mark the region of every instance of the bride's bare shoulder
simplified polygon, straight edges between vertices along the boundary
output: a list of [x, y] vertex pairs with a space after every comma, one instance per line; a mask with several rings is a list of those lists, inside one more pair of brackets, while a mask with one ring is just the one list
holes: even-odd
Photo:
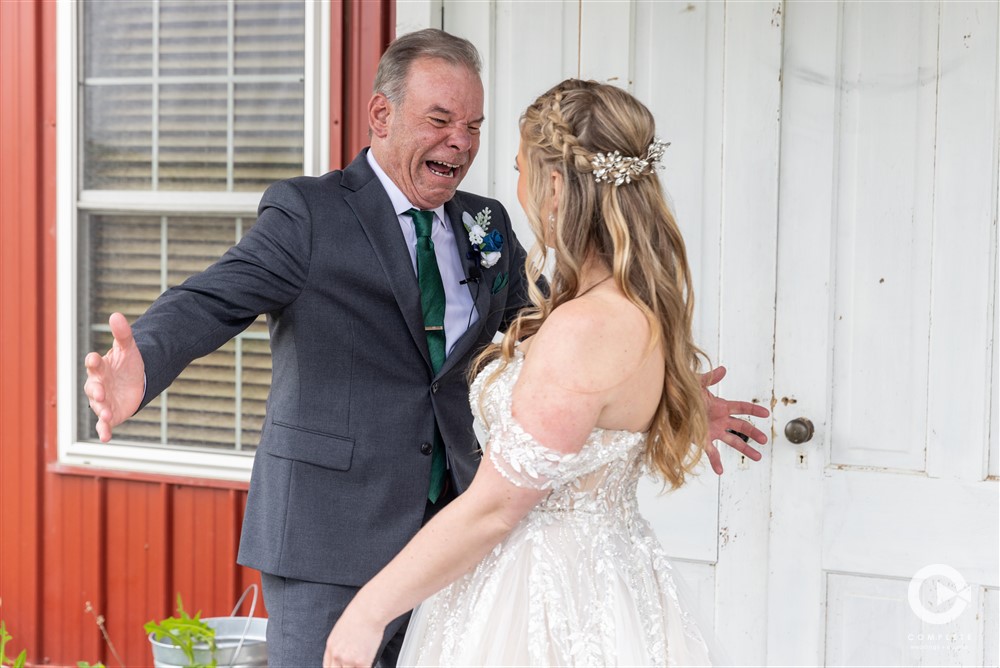
[[561, 304], [549, 316], [532, 339], [526, 362], [539, 375], [560, 379], [560, 383], [577, 392], [599, 392], [615, 387], [630, 376], [646, 356], [650, 339], [649, 323], [640, 310], [623, 296], [611, 292], [588, 294]]

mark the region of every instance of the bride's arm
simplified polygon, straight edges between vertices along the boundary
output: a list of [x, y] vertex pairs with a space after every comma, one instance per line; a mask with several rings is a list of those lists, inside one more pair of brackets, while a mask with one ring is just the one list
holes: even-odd
[[[359, 591], [329, 635], [324, 661], [325, 666], [357, 665], [372, 666], [386, 624], [475, 567], [492, 548], [505, 538], [523, 517], [546, 495], [548, 490], [518, 486], [502, 475], [486, 456], [468, 490], [439, 512], [384, 569]], [[614, 377], [628, 367], [627, 360], [610, 355], [608, 340], [580, 321], [580, 314], [564, 308], [552, 315], [533, 339], [513, 394], [513, 415], [525, 431], [546, 448], [565, 454], [578, 452], [598, 420]]]
[[502, 478], [495, 468], [483, 461], [470, 488], [433, 517], [391, 562], [360, 590], [334, 627], [327, 641], [324, 666], [372, 666], [387, 624], [476, 566], [495, 545], [502, 541], [518, 522], [547, 492], [517, 488]]

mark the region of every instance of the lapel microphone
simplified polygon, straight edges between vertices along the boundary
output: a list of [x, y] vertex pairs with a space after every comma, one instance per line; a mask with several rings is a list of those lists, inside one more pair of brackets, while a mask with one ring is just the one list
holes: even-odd
[[473, 264], [468, 270], [467, 275], [464, 280], [460, 281], [460, 284], [463, 285], [470, 283], [476, 283], [478, 284], [481, 278], [481, 270], [477, 264]]

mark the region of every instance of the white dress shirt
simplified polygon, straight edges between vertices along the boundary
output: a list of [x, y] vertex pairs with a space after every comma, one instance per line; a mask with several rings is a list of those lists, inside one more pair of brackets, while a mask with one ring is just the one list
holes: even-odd
[[[479, 319], [469, 287], [460, 283], [466, 278], [466, 262], [460, 257], [453, 229], [443, 206], [434, 209], [434, 219], [431, 236], [446, 298], [444, 325], [446, 338], [446, 355], [451, 352], [455, 344], [471, 324]], [[415, 276], [417, 274], [416, 253], [416, 233], [413, 219], [404, 213], [412, 208], [416, 208], [382, 169], [369, 148], [366, 158], [390, 199], [406, 242]]]

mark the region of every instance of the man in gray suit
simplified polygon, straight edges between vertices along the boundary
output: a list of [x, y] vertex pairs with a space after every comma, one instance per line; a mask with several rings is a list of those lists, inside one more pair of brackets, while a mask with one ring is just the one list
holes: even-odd
[[[372, 143], [348, 167], [317, 178], [302, 177], [274, 184], [263, 194], [255, 226], [213, 266], [164, 293], [130, 329], [120, 313], [109, 320], [116, 341], [108, 355], [88, 354], [86, 391], [98, 419], [98, 435], [107, 442], [113, 429], [165, 389], [192, 360], [212, 352], [266, 312], [269, 322], [273, 375], [267, 411], [254, 464], [240, 546], [239, 563], [261, 570], [269, 619], [268, 642], [271, 665], [320, 665], [328, 632], [357, 589], [389, 561], [432, 514], [469, 485], [480, 457], [468, 404], [466, 374], [470, 359], [528, 303], [523, 269], [524, 253], [500, 202], [456, 190], [477, 153], [484, 106], [478, 53], [472, 43], [436, 30], [425, 30], [396, 39], [381, 60], [368, 112]], [[401, 617], [386, 631], [380, 663], [394, 666], [406, 622]], [[489, 219], [489, 239], [472, 239], [463, 221]]]

